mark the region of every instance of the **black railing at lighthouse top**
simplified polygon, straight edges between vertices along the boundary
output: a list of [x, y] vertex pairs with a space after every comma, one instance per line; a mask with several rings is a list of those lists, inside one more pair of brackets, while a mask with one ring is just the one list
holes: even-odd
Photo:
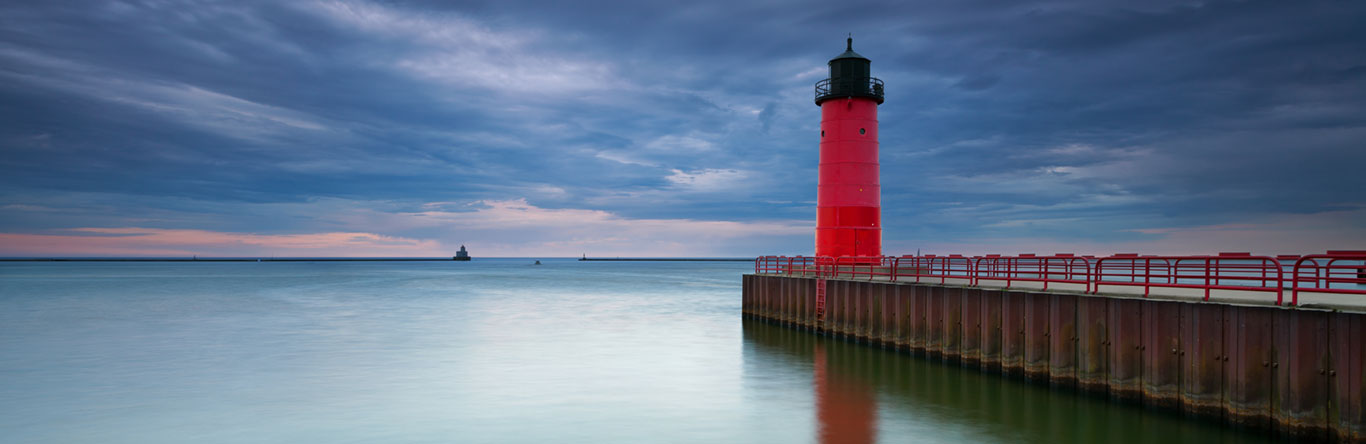
[[828, 78], [816, 83], [815, 88], [815, 101], [818, 105], [822, 102], [829, 99], [851, 97], [863, 97], [872, 98], [879, 104], [884, 103], [884, 84], [880, 79], [872, 77], [863, 77], [851, 78], [844, 77], [840, 78]]

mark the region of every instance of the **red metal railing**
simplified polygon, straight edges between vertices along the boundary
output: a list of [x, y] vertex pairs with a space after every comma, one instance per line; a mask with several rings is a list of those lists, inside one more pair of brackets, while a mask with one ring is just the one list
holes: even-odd
[[760, 256], [754, 259], [754, 275], [776, 275], [776, 273], [788, 273], [780, 267], [779, 257], [776, 255], [758, 255]]
[[875, 256], [873, 257], [840, 257], [835, 259], [831, 277], [838, 278], [846, 276], [853, 279], [864, 278], [868, 280], [883, 278], [889, 281], [895, 281], [896, 258]]
[[1366, 295], [1366, 251], [1329, 251], [1325, 254], [1303, 256], [1295, 261], [1291, 279], [1293, 288], [1292, 292], [1291, 305], [1298, 305], [1298, 298], [1301, 291], [1327, 293]]
[[1043, 290], [1049, 290], [1049, 283], [1082, 285], [1085, 291], [1091, 291], [1091, 260], [1086, 257], [1081, 257], [1070, 254], [1059, 254], [1051, 256], [1038, 256], [1031, 254], [1023, 254], [1016, 256], [989, 255], [977, 258], [974, 262], [973, 285], [982, 285], [981, 280], [1005, 281], [1005, 288], [1013, 287], [1016, 282], [1040, 282]]
[[1222, 253], [1216, 256], [1155, 256], [1117, 255], [1099, 259], [1096, 264], [1092, 286], [1092, 293], [1099, 293], [1102, 286], [1134, 286], [1143, 288], [1143, 296], [1148, 297], [1154, 288], [1195, 289], [1203, 291], [1203, 300], [1208, 301], [1213, 290], [1251, 291], [1275, 293], [1278, 306], [1282, 301], [1283, 273], [1281, 263], [1274, 258], [1265, 256], [1253, 256], [1247, 253]]
[[896, 262], [896, 278], [905, 277], [917, 283], [937, 281], [941, 284], [947, 284], [949, 279], [965, 282], [968, 286], [972, 284], [973, 263], [972, 258], [956, 254], [947, 256], [928, 255], [918, 256], [900, 256]]
[[781, 256], [762, 256], [755, 259], [755, 274], [782, 274], [815, 277], [833, 277], [836, 258], [828, 257], [813, 257], [797, 256], [793, 257]]
[[1059, 290], [1059, 284], [1080, 285], [1084, 291], [1098, 295], [1105, 287], [1139, 287], [1146, 298], [1157, 288], [1168, 296], [1193, 291], [1207, 301], [1215, 291], [1244, 292], [1275, 294], [1277, 305], [1283, 304], [1285, 289], [1291, 289], [1290, 305], [1299, 305], [1299, 293], [1354, 295], [1366, 295], [1366, 251], [1331, 251], [1325, 254], [1308, 255], [1254, 256], [1248, 253], [1223, 253], [1213, 256], [1141, 256], [1137, 254], [1118, 254], [1101, 258], [1063, 254], [1040, 256], [1025, 254], [1014, 256], [991, 255], [970, 257], [961, 255], [932, 255], [889, 257], [810, 257], [763, 256], [755, 259], [755, 274], [782, 274], [814, 277], [898, 281], [978, 286], [990, 286], [1003, 281], [1007, 289], [1022, 283], [1038, 283], [1042, 290]]

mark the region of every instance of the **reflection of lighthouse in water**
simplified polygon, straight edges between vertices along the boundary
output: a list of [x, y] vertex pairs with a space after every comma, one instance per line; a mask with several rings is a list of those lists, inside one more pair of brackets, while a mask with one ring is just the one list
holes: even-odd
[[847, 42], [846, 51], [828, 62], [830, 77], [816, 84], [815, 103], [820, 106], [822, 116], [819, 149], [819, 175], [817, 204], [818, 210], [815, 249], [815, 256], [881, 256], [879, 156], [877, 108], [883, 101], [883, 83], [870, 75], [870, 60], [853, 51], [851, 37]]
[[828, 366], [824, 345], [817, 341], [814, 347], [814, 388], [817, 413], [819, 442], [823, 444], [870, 444], [876, 442], [876, 401], [867, 384], [862, 381], [832, 373]]

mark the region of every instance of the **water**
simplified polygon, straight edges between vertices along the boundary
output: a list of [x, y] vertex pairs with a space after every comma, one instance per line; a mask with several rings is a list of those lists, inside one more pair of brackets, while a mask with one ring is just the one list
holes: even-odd
[[1217, 425], [1045, 389], [875, 349], [740, 319], [740, 276], [751, 264], [718, 262], [687, 263], [542, 261], [485, 259], [472, 262], [189, 263], [0, 263], [0, 443], [319, 442], [834, 442], [878, 439], [883, 442], [1248, 442], [1261, 437]]

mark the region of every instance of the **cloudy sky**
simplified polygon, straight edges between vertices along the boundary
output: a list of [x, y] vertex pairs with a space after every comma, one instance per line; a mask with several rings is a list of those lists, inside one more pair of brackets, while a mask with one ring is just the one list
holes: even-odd
[[463, 243], [477, 256], [738, 256], [813, 252], [819, 109], [812, 102], [813, 84], [826, 76], [826, 60], [843, 51], [846, 32], [888, 87], [879, 112], [886, 253], [1200, 253], [1243, 250], [1271, 255], [1366, 247], [1366, 2], [970, 1], [934, 2], [725, 1], [713, 2], [336, 1], [234, 2], [151, 0], [6, 2], [0, 7], [0, 256], [448, 256]]

